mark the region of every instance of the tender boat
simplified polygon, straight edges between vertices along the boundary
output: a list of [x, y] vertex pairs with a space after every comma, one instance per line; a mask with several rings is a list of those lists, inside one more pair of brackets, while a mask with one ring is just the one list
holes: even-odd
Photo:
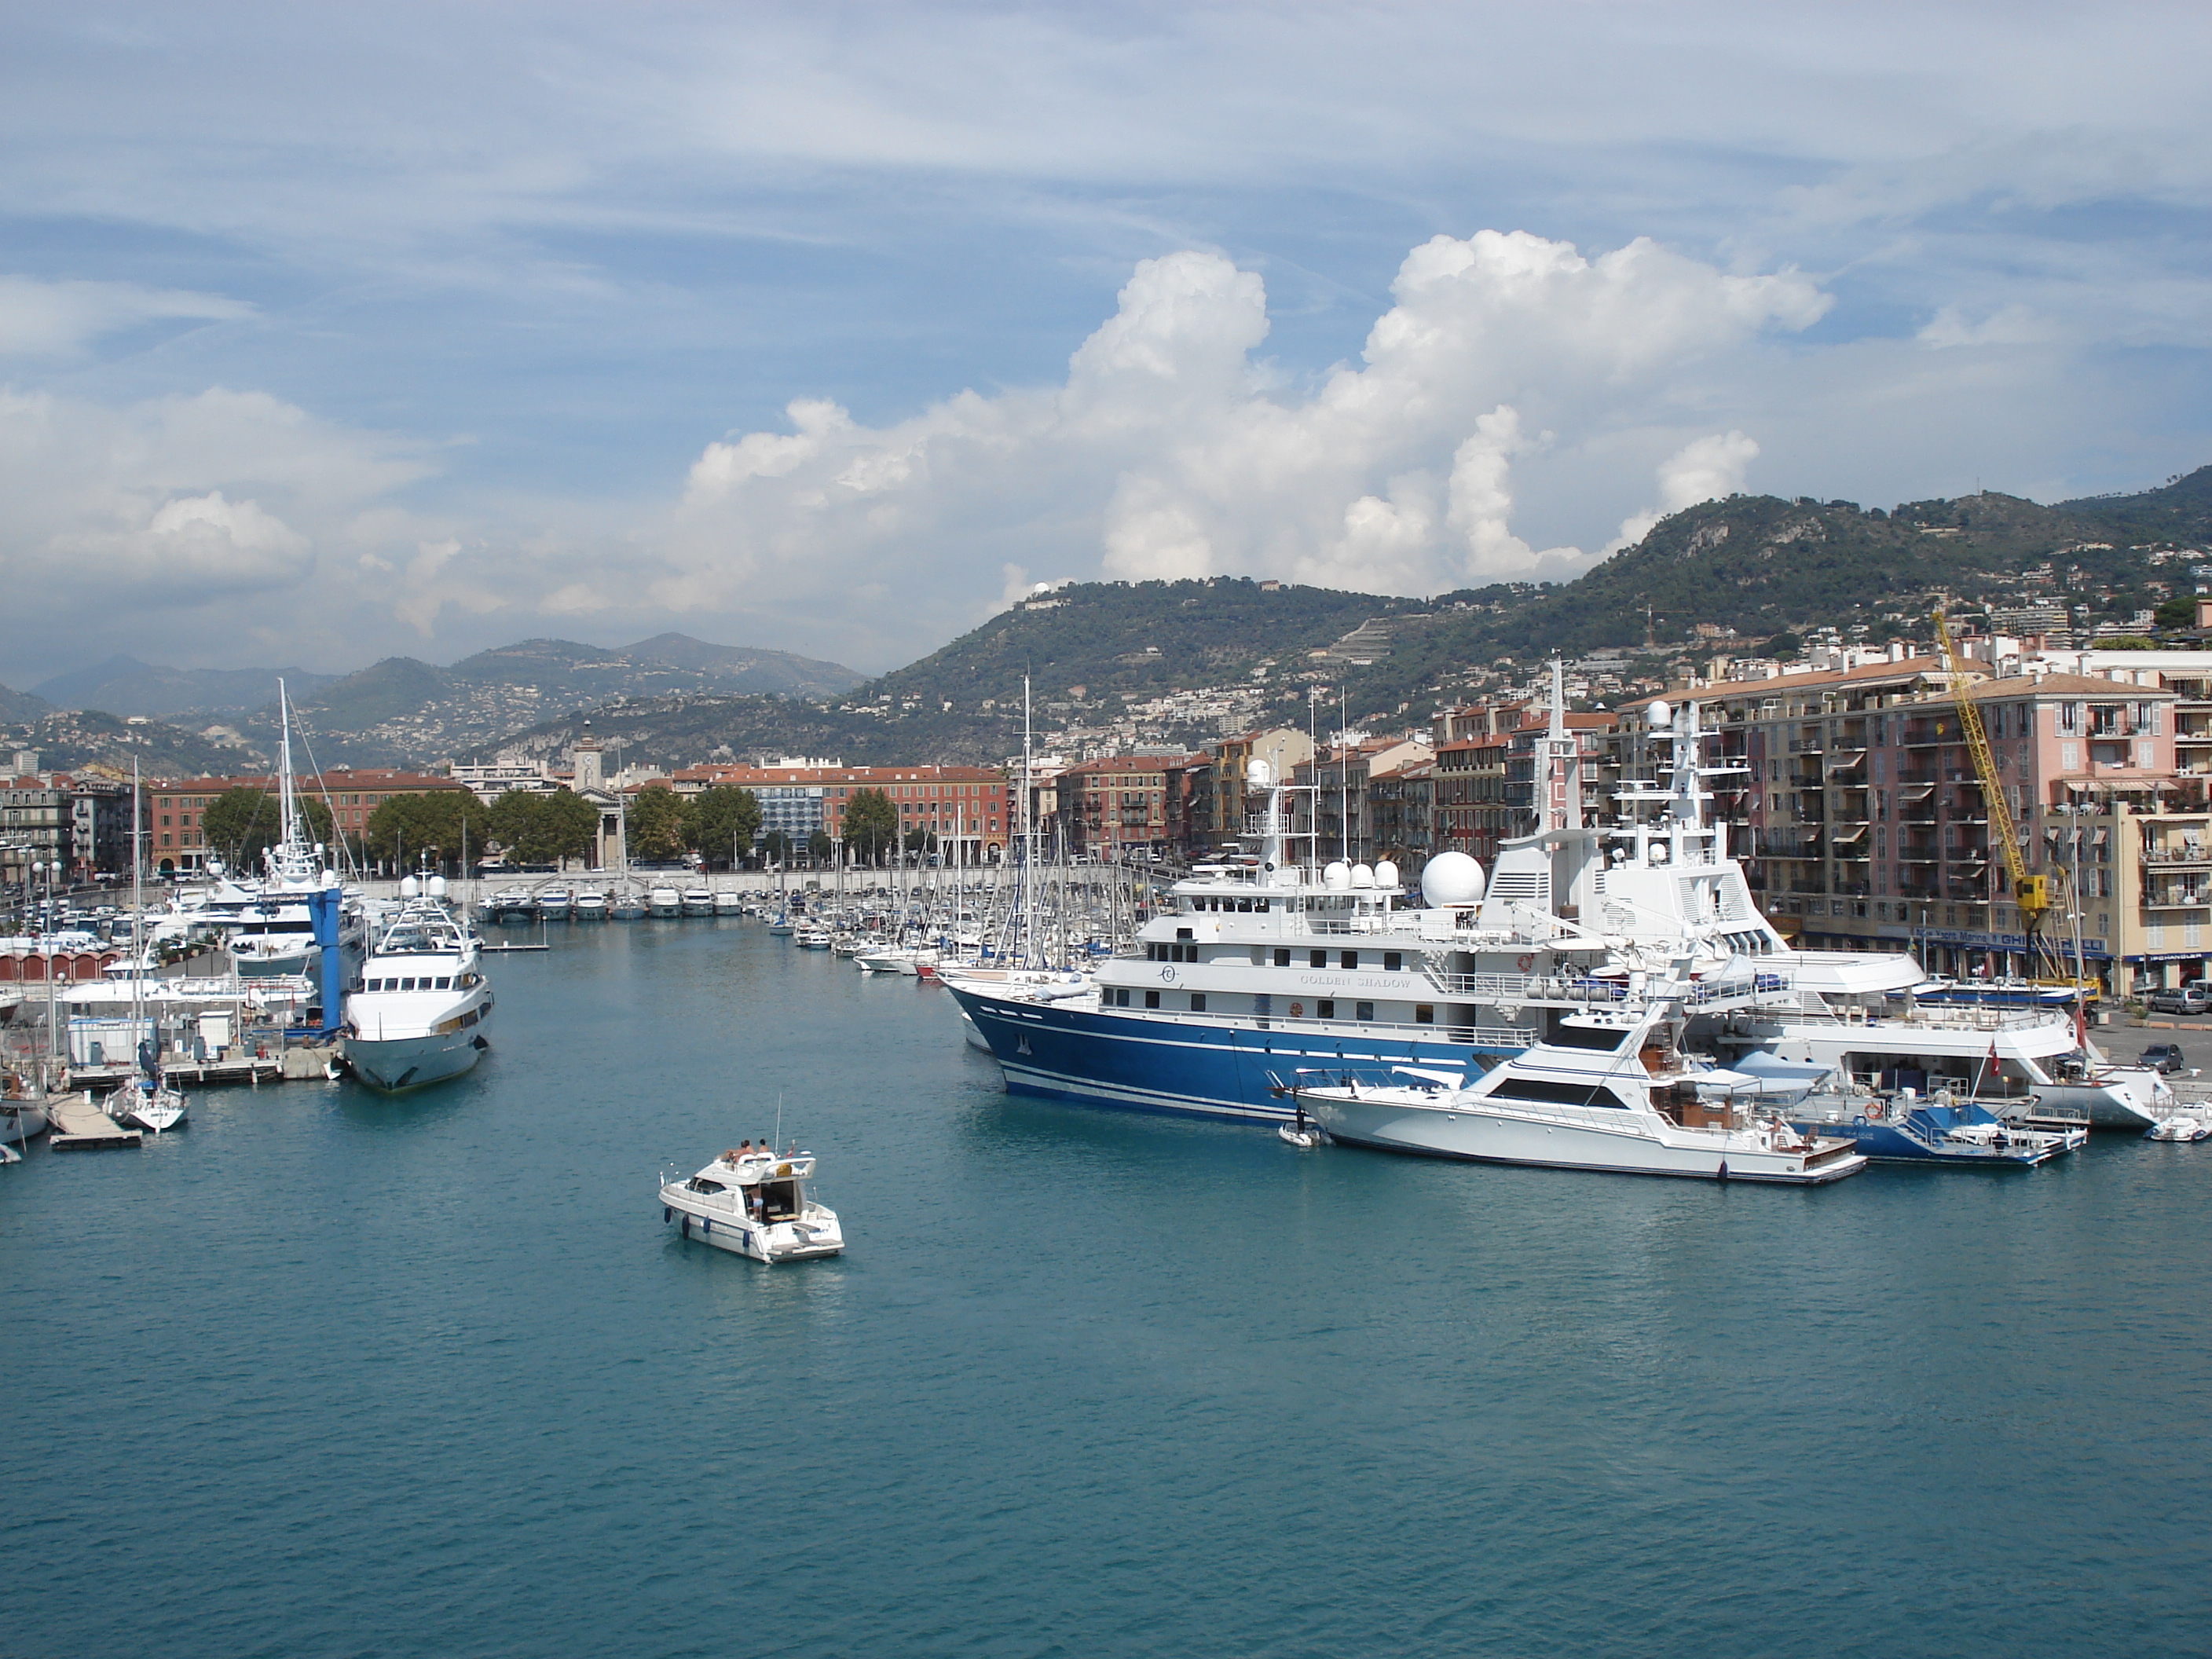
[[1875, 1162], [1931, 1163], [1958, 1166], [2033, 1166], [2081, 1147], [2089, 1137], [2087, 1126], [2048, 1129], [2026, 1127], [2000, 1117], [1971, 1099], [1960, 1100], [1946, 1091], [1924, 1099], [1907, 1089], [1893, 1099], [1869, 1098], [1847, 1116], [1833, 1107], [1819, 1117], [1785, 1108], [1785, 1114], [1801, 1132], [1849, 1137], [1864, 1156]]
[[807, 1195], [817, 1163], [809, 1152], [786, 1156], [734, 1150], [726, 1152], [688, 1179], [662, 1182], [659, 1188], [665, 1222], [675, 1222], [685, 1239], [696, 1237], [716, 1248], [770, 1263], [837, 1255], [844, 1243], [836, 1214]]
[[488, 1045], [483, 1029], [494, 1007], [494, 996], [479, 967], [482, 942], [457, 921], [444, 902], [445, 880], [434, 875], [419, 887], [414, 876], [402, 881], [403, 908], [377, 942], [364, 969], [362, 986], [347, 999], [343, 1046], [346, 1061], [356, 1077], [374, 1089], [390, 1093], [420, 1087], [462, 1074], [472, 1067]]
[[2197, 1141], [2212, 1138], [2212, 1127], [2197, 1116], [2178, 1113], [2160, 1121], [2145, 1133], [2144, 1138], [2154, 1141], [2183, 1143]]

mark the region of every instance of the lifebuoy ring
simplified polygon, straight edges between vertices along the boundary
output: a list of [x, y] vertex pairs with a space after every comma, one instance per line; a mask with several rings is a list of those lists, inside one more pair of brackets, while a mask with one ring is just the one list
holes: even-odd
[[1534, 965], [1534, 958], [1533, 954], [1522, 954], [1516, 959], [1516, 970], [1526, 975]]

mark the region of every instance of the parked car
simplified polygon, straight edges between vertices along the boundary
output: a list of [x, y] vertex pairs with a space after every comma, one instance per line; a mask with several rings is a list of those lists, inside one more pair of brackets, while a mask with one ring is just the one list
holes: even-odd
[[2203, 981], [2194, 981], [2176, 988], [2152, 992], [2146, 998], [2146, 1008], [2151, 1012], [2198, 1015], [2212, 1012], [2212, 991], [2209, 991]]
[[2162, 1074], [2170, 1075], [2184, 1069], [2185, 1062], [2180, 1046], [2175, 1043], [2165, 1042], [2148, 1045], [2139, 1058], [2138, 1064], [2152, 1067]]

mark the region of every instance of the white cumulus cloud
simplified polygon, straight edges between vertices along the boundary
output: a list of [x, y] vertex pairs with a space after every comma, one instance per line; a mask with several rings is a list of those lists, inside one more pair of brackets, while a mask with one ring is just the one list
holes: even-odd
[[753, 432], [709, 445], [694, 465], [653, 593], [672, 608], [825, 599], [905, 574], [1004, 601], [1041, 561], [1132, 580], [1246, 574], [1396, 593], [1420, 593], [1504, 579], [1572, 575], [1597, 556], [1571, 545], [1537, 548], [1515, 532], [1517, 464], [1639, 444], [1658, 474], [1660, 503], [1633, 524], [1737, 487], [1759, 446], [1740, 430], [1711, 432], [1708, 383], [1734, 359], [1818, 320], [1830, 298], [1800, 273], [1728, 273], [1641, 239], [1595, 257], [1531, 234], [1483, 231], [1464, 239], [1439, 235], [1407, 255], [1360, 356], [1297, 387], [1258, 355], [1270, 328], [1263, 280], [1215, 252], [1182, 252], [1139, 264], [1112, 315], [1074, 352], [1060, 386], [957, 395], [907, 420], [872, 428], [824, 400], [794, 400], [789, 433]]

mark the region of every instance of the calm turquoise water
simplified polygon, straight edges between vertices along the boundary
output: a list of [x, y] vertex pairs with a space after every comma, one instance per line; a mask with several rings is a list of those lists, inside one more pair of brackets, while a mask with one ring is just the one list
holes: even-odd
[[[502, 959], [497, 1051], [470, 1079], [395, 1103], [337, 1085], [208, 1094], [190, 1132], [137, 1152], [33, 1157], [0, 1177], [0, 1371], [13, 1406], [0, 1446], [0, 1651], [10, 1656], [1811, 1654], [2203, 1652], [2212, 1642], [2208, 1361], [2212, 1148], [2107, 1142], [2062, 1167], [2014, 1176], [1883, 1171], [1812, 1193], [1476, 1169], [1340, 1152], [1298, 1154], [1264, 1132], [1103, 1114], [1006, 1098], [934, 989], [862, 976], [733, 921], [575, 928], [551, 954]], [[771, 1269], [678, 1241], [659, 1222], [655, 1173], [773, 1127], [777, 1093], [852, 1241], [842, 1261]]]

